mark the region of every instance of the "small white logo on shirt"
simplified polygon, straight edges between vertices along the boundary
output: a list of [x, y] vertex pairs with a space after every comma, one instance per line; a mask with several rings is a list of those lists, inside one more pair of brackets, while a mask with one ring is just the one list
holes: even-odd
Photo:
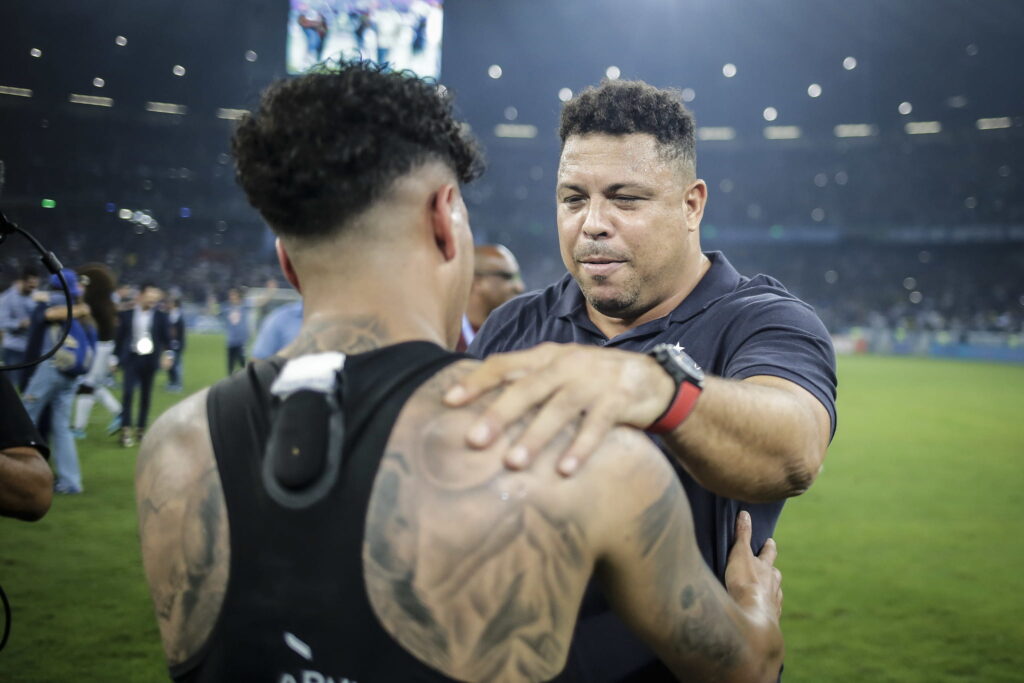
[[284, 640], [288, 647], [308, 661], [313, 661], [313, 656], [311, 647], [296, 636], [289, 632], [284, 632]]
[[674, 349], [678, 352], [683, 352], [685, 349], [685, 347], [676, 342], [673, 346]]

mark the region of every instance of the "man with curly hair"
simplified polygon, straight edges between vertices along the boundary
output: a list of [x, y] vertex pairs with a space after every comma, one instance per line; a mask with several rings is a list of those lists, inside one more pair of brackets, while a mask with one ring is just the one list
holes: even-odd
[[[556, 188], [558, 237], [567, 275], [548, 288], [519, 297], [494, 312], [471, 344], [469, 354], [489, 359], [451, 391], [448, 405], [461, 406], [512, 377], [517, 378], [466, 432], [469, 445], [486, 449], [502, 437], [513, 440], [505, 459], [511, 468], [526, 468], [564, 426], [582, 420], [582, 427], [560, 457], [558, 468], [565, 477], [577, 471], [615, 424], [647, 430], [673, 465], [692, 506], [698, 544], [708, 565], [723, 580], [736, 515], [742, 508], [753, 516], [754, 551], [772, 534], [786, 498], [804, 492], [816, 478], [835, 427], [835, 359], [829, 335], [813, 310], [768, 276], [746, 277], [737, 272], [722, 253], [701, 251], [700, 228], [708, 189], [696, 174], [695, 121], [676, 93], [636, 81], [606, 81], [565, 104], [560, 129], [562, 148]], [[587, 681], [658, 680], [670, 677], [594, 591], [585, 601], [575, 643], [589, 667]], [[506, 428], [532, 411], [537, 417], [514, 439]]]
[[[467, 450], [460, 435], [488, 402], [456, 410], [442, 405], [443, 393], [477, 363], [449, 351], [456, 344], [473, 274], [473, 242], [460, 186], [479, 175], [479, 154], [452, 112], [450, 100], [431, 83], [361, 62], [271, 85], [256, 112], [242, 120], [232, 142], [239, 182], [278, 237], [278, 259], [289, 282], [304, 296], [304, 324], [295, 343], [168, 410], [147, 434], [139, 455], [136, 484], [144, 563], [171, 672], [178, 681], [537, 681], [576, 677], [568, 650], [584, 588], [596, 570], [623, 617], [680, 676], [733, 681], [773, 681], [783, 651], [777, 620], [782, 598], [771, 543], [758, 558], [750, 551], [748, 519], [742, 518], [725, 590], [699, 558], [683, 490], [656, 449], [635, 430], [616, 429], [598, 444], [586, 473], [567, 481], [555, 474], [553, 461], [530, 472], [511, 472], [500, 460], [506, 441], [481, 454]], [[552, 457], [573, 433], [566, 429], [540, 458]]]

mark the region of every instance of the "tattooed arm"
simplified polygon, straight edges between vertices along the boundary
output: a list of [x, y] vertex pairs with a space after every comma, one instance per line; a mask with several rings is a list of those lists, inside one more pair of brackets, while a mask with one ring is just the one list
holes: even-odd
[[146, 434], [139, 453], [136, 472], [136, 498], [144, 567], [167, 660], [172, 665], [180, 663], [199, 650], [211, 632], [221, 607], [228, 577], [229, 553], [227, 518], [220, 481], [207, 426], [205, 389], [165, 412]]
[[750, 551], [750, 520], [743, 514], [737, 524], [737, 541], [730, 556], [726, 576], [728, 594], [705, 565], [695, 542], [691, 513], [684, 491], [662, 455], [641, 433], [619, 429], [594, 457], [602, 465], [599, 478], [606, 482], [595, 541], [598, 546], [597, 575], [614, 607], [627, 624], [650, 645], [677, 675], [688, 679], [743, 682], [776, 681], [782, 660], [783, 643], [778, 621], [781, 604], [781, 576], [772, 565], [775, 557], [775, 543], [769, 540], [758, 559]]

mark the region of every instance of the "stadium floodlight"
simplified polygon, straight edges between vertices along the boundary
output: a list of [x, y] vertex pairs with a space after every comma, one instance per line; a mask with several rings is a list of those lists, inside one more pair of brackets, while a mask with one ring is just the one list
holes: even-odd
[[764, 138], [772, 140], [796, 139], [801, 137], [802, 132], [799, 126], [766, 126], [763, 131]]
[[879, 133], [877, 126], [870, 124], [840, 124], [835, 126], [833, 130], [835, 136], [841, 138], [864, 137], [870, 137], [875, 136]]
[[981, 118], [976, 121], [976, 128], [979, 130], [989, 130], [1010, 128], [1012, 125], [1012, 121], [1010, 117], [997, 117], [993, 118]]
[[7, 86], [0, 86], [0, 94], [14, 96], [31, 98], [34, 92], [30, 89]]
[[503, 123], [495, 126], [494, 133], [496, 137], [505, 138], [514, 138], [527, 139], [537, 137], [538, 131], [537, 126], [526, 124], [507, 124]]
[[118, 217], [124, 220], [128, 220], [132, 218], [133, 212], [129, 209], [123, 208], [118, 211]]
[[236, 120], [241, 118], [250, 112], [246, 109], [222, 108], [218, 108], [216, 111], [217, 118], [228, 120]]
[[115, 101], [111, 98], [71, 93], [69, 96], [69, 102], [77, 104], [106, 107], [112, 107]]
[[941, 123], [937, 121], [919, 121], [917, 122], [908, 122], [905, 126], [905, 132], [912, 135], [923, 134], [935, 134], [941, 132], [942, 128]]
[[697, 139], [704, 141], [726, 141], [735, 139], [736, 135], [735, 129], [731, 127], [718, 127], [704, 126], [697, 128]]
[[145, 109], [150, 112], [177, 115], [185, 115], [188, 111], [188, 107], [184, 105], [171, 103], [147, 101], [145, 104]]

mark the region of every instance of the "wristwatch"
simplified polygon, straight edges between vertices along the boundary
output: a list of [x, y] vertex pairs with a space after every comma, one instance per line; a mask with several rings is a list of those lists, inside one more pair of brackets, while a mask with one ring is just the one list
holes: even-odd
[[676, 382], [676, 392], [672, 401], [664, 413], [645, 430], [657, 434], [668, 433], [681, 424], [688, 416], [693, 409], [703, 389], [705, 374], [690, 356], [685, 353], [676, 345], [662, 343], [655, 346], [648, 353], [669, 375]]

